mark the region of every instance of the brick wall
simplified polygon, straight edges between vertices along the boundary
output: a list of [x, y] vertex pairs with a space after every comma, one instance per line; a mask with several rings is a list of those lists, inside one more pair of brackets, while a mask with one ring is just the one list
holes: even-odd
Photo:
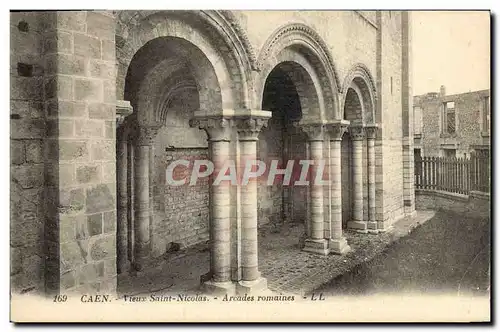
[[43, 54], [43, 15], [39, 13], [11, 13], [10, 28], [10, 51], [11, 137], [10, 144], [11, 176], [10, 185], [11, 189], [10, 208], [11, 214], [10, 218], [11, 280], [13, 290], [22, 292], [41, 291], [44, 287], [44, 239], [43, 235], [44, 223], [44, 160], [43, 147], [45, 136], [45, 124], [43, 80], [44, 69]]
[[[199, 103], [192, 90], [179, 91], [170, 101], [166, 117], [166, 124], [160, 129], [155, 140], [153, 177], [154, 215], [153, 225], [150, 229], [151, 233], [152, 255], [158, 256], [164, 253], [170, 242], [176, 242], [184, 246], [188, 246], [208, 240], [209, 203], [208, 199], [209, 189], [207, 177], [200, 179], [195, 186], [184, 185], [180, 186], [172, 186], [166, 183], [165, 173], [168, 165], [174, 161], [182, 159], [193, 161], [197, 159], [208, 159], [208, 152], [207, 137], [204, 131], [189, 126], [189, 120], [193, 115], [193, 110], [199, 108]], [[188, 182], [191, 173], [178, 174], [178, 176], [187, 176]], [[177, 167], [176, 171], [187, 171], [182, 167]]]
[[[209, 216], [209, 191], [208, 178], [200, 178], [195, 185], [172, 186], [165, 182], [165, 171], [169, 164], [176, 160], [182, 159], [191, 161], [208, 159], [208, 148], [179, 148], [155, 153], [154, 208], [154, 217], [151, 238], [153, 256], [158, 256], [164, 253], [170, 242], [178, 242], [184, 247], [208, 240], [209, 236], [208, 228]], [[176, 167], [173, 179], [177, 180], [187, 176], [188, 182], [190, 174], [185, 167]]]

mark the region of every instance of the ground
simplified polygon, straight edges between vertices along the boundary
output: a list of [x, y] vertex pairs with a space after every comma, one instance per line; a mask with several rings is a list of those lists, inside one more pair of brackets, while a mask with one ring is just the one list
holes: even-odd
[[[259, 229], [259, 264], [262, 275], [267, 278], [270, 290], [276, 293], [305, 295], [310, 293], [320, 286], [366, 262], [372, 260], [383, 252], [389, 244], [406, 235], [414, 228], [433, 218], [435, 213], [431, 211], [419, 211], [413, 216], [404, 218], [395, 223], [391, 231], [378, 234], [362, 234], [350, 231], [344, 232], [352, 251], [343, 256], [335, 255], [322, 256], [301, 251], [299, 244], [300, 237], [303, 232], [303, 225], [291, 223], [276, 227], [272, 225], [267, 225]], [[199, 285], [199, 277], [209, 271], [209, 252], [207, 244], [202, 244], [158, 258], [151, 268], [137, 276], [119, 276], [119, 293], [130, 295], [156, 293], [196, 292]]]
[[407, 236], [399, 239], [371, 261], [357, 266], [352, 271], [335, 278], [317, 290], [333, 295], [365, 295], [377, 293], [389, 294], [394, 293], [417, 293], [425, 295], [442, 294], [455, 294], [459, 296], [480, 295], [489, 295], [490, 276], [490, 218], [475, 218], [449, 212], [440, 211], [430, 220]]

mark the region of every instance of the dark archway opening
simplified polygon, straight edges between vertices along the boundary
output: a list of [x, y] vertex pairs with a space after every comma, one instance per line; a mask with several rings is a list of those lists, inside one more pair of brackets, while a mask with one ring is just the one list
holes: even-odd
[[293, 175], [289, 186], [283, 184], [284, 176], [276, 176], [273, 185], [265, 185], [259, 186], [258, 199], [258, 209], [259, 225], [270, 223], [304, 223], [307, 218], [307, 187], [293, 186], [294, 179], [298, 179], [300, 172], [299, 160], [306, 159], [306, 138], [303, 132], [294, 126], [294, 122], [301, 120], [302, 116], [302, 106], [297, 85], [292, 78], [293, 70], [304, 70], [299, 66], [293, 63], [282, 63], [274, 68], [267, 78], [263, 94], [262, 109], [272, 111], [272, 116], [267, 127], [263, 129], [260, 135], [258, 148], [259, 158], [265, 162], [268, 168], [266, 175], [273, 160], [278, 160], [278, 167], [282, 169], [286, 167], [289, 160], [294, 160]]

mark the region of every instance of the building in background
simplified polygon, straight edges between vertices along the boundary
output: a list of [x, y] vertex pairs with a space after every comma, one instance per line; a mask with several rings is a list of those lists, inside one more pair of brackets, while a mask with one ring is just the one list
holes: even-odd
[[422, 95], [415, 96], [413, 106], [415, 127], [414, 132], [414, 148], [415, 156], [454, 157], [469, 157], [471, 152], [479, 150], [484, 152], [490, 150], [490, 90], [483, 90], [452, 95], [446, 95], [446, 88], [442, 85], [439, 93], [432, 92]]

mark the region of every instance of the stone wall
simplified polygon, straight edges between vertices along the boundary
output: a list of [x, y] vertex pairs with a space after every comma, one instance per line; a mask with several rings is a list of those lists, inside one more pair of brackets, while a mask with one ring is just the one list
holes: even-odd
[[[453, 95], [443, 95], [436, 93], [430, 93], [414, 97], [414, 105], [421, 108], [422, 118], [422, 135], [420, 140], [421, 152], [422, 156], [444, 156], [444, 147], [452, 148], [456, 148], [456, 157], [469, 156], [473, 145], [490, 145], [490, 128], [483, 128], [482, 124], [483, 114], [484, 98], [490, 95], [489, 90], [476, 91]], [[442, 134], [441, 116], [443, 103], [450, 101], [455, 103], [456, 125], [456, 134]]]
[[402, 16], [400, 12], [392, 11], [382, 11], [377, 13], [378, 17], [378, 22], [381, 27], [379, 38], [379, 47], [381, 52], [379, 60], [378, 78], [379, 100], [379, 113], [376, 120], [382, 125], [376, 143], [376, 170], [377, 176], [376, 181], [377, 185], [376, 192], [378, 209], [377, 210], [377, 219], [381, 228], [388, 228], [395, 220], [403, 215], [403, 168], [402, 145], [402, 95], [401, 91], [402, 79], [402, 37], [401, 32]]
[[[189, 120], [193, 115], [193, 110], [200, 107], [194, 90], [188, 90], [181, 91], [170, 101], [165, 124], [159, 131], [155, 139], [154, 154], [153, 184], [154, 218], [152, 227], [150, 228], [151, 234], [152, 256], [161, 256], [172, 242], [180, 243], [183, 247], [192, 245], [207, 240], [209, 235], [208, 230], [209, 211], [208, 194], [208, 178], [203, 178], [198, 180], [196, 185], [173, 186], [166, 183], [165, 170], [171, 162], [178, 160], [208, 159], [208, 152], [207, 137], [204, 131], [189, 126]], [[179, 179], [187, 176], [188, 182], [191, 172], [182, 174], [176, 173], [173, 179]], [[182, 167], [178, 167], [174, 170], [179, 173], [187, 170]]]
[[268, 186], [266, 182], [272, 160], [278, 160], [278, 167], [283, 169], [286, 165], [284, 162], [284, 152], [283, 113], [275, 111], [272, 118], [268, 122], [267, 128], [263, 128], [259, 136], [257, 151], [259, 160], [264, 161], [267, 167], [266, 172], [264, 173], [258, 186], [258, 222], [260, 226], [269, 223], [281, 223], [283, 218], [283, 191], [285, 188], [277, 176], [272, 186]]
[[328, 45], [341, 83], [355, 64], [364, 63], [374, 76], [376, 71], [375, 62], [376, 55], [374, 51], [376, 47], [376, 29], [371, 21], [364, 16], [354, 11], [268, 11], [264, 13], [266, 20], [262, 19], [263, 11], [234, 11], [240, 24], [247, 33], [250, 41], [258, 54], [271, 34], [280, 27], [292, 23], [303, 23], [313, 28]]
[[11, 190], [10, 207], [10, 213], [11, 286], [14, 291], [29, 292], [37, 292], [44, 289], [44, 203], [44, 189], [45, 179], [44, 154], [43, 150], [46, 128], [45, 122], [43, 82], [44, 69], [43, 52], [44, 48], [43, 31], [43, 13], [11, 13], [10, 26], [10, 93], [11, 97], [10, 108], [10, 136], [10, 169], [11, 173], [10, 186]]
[[435, 210], [439, 209], [453, 211], [461, 214], [486, 218], [490, 217], [491, 213], [491, 203], [489, 194], [480, 192], [471, 192], [469, 196], [465, 195], [431, 190], [416, 190], [416, 208], [420, 210], [430, 209]]
[[[154, 257], [162, 255], [172, 242], [180, 243], [184, 247], [208, 240], [209, 234], [208, 226], [209, 218], [209, 191], [208, 178], [200, 178], [194, 186], [189, 185], [173, 186], [166, 183], [165, 178], [165, 170], [171, 162], [182, 159], [191, 161], [208, 159], [208, 148], [178, 148], [164, 151], [155, 155], [154, 202], [154, 218], [151, 233], [152, 254]], [[176, 180], [187, 177], [188, 181], [191, 173], [184, 167], [176, 167], [173, 178]]]
[[11, 247], [13, 291], [31, 291], [52, 293], [61, 291], [112, 292], [116, 289], [115, 236], [116, 223], [115, 154], [115, 75], [114, 18], [108, 13], [86, 12], [67, 12], [11, 13], [11, 186]]

